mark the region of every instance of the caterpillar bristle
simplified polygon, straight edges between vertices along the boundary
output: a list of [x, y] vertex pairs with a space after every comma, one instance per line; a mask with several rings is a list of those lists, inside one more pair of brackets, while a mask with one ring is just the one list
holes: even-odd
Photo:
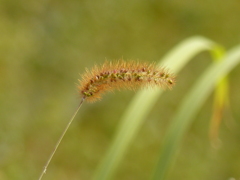
[[87, 69], [85, 73], [81, 76], [81, 80], [79, 80], [79, 87], [78, 85], [79, 93], [89, 102], [93, 102], [101, 99], [102, 94], [115, 89], [119, 90], [124, 88], [127, 89], [134, 90], [140, 87], [152, 87], [157, 86], [164, 89], [168, 88], [171, 89], [175, 83], [175, 79], [174, 75], [170, 73], [166, 68], [156, 67], [155, 63], [151, 63], [136, 61], [125, 61], [121, 59], [117, 61], [106, 61], [100, 66], [95, 65], [91, 70]]

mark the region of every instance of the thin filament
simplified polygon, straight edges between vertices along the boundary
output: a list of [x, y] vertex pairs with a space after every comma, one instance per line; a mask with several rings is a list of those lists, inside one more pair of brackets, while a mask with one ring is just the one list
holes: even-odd
[[44, 168], [39, 178], [39, 180], [41, 180], [44, 174], [46, 173], [47, 169], [47, 168], [53, 157], [61, 142], [69, 127], [73, 121], [75, 117], [83, 103], [85, 99], [85, 97], [83, 97], [78, 107], [77, 108], [77, 109], [71, 118], [63, 132], [60, 137], [57, 143], [54, 148], [54, 149], [51, 154], [45, 166], [44, 167]]

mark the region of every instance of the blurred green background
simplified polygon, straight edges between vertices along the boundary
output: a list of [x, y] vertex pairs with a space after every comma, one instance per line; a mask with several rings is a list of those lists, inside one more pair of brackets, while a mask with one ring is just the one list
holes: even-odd
[[[202, 35], [215, 41], [227, 48], [237, 45], [240, 41], [240, 1], [236, 0], [223, 1], [215, 0], [206, 1], [142, 0], [121, 1], [101, 0], [97, 1], [77, 0], [60, 1], [52, 0], [0, 0], [0, 176], [0, 180], [29, 179], [37, 179], [66, 124], [76, 108], [80, 99], [76, 86], [77, 80], [87, 67], [91, 68], [96, 63], [103, 63], [105, 59], [112, 60], [121, 58], [145, 60], [150, 62], [158, 60], [175, 45], [185, 39], [194, 35]], [[230, 75], [230, 101], [231, 109], [224, 114], [223, 122], [220, 129], [221, 146], [216, 149], [211, 146], [208, 135], [212, 106], [212, 97], [207, 101], [186, 135], [181, 146], [177, 159], [168, 177], [169, 180], [178, 179], [190, 180], [194, 179], [221, 180], [240, 179], [240, 158], [239, 95], [240, 67], [236, 67]], [[56, 179], [60, 180], [73, 179], [89, 180], [105, 154], [113, 138], [119, 123], [119, 118], [131, 100], [134, 92], [125, 91], [117, 92], [105, 95], [102, 101], [92, 104], [85, 103], [71, 126], [50, 165], [46, 174], [43, 179]], [[158, 159], [158, 155], [164, 135], [179, 104], [198, 77], [210, 63], [210, 55], [206, 53], [201, 53], [178, 75], [176, 87], [171, 91], [165, 93], [155, 106], [135, 140], [132, 144], [118, 170], [114, 179], [118, 180], [149, 179]]]

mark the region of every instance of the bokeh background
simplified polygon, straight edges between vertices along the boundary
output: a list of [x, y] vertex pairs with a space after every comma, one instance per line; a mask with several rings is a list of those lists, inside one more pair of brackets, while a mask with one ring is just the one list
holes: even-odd
[[[94, 1], [86, 0], [0, 0], [0, 180], [16, 180], [37, 179], [66, 124], [78, 105], [80, 99], [76, 86], [77, 80], [86, 67], [90, 67], [97, 63], [103, 63], [105, 59], [112, 60], [123, 58], [144, 60], [149, 62], [157, 61], [175, 45], [185, 39], [194, 35], [201, 35], [221, 44], [228, 49], [240, 43], [240, 1], [236, 0], [221, 1], [217, 0], [202, 1], [178, 0], [121, 0], [117, 1], [105, 0]], [[240, 180], [240, 133], [239, 120], [240, 116], [239, 107], [240, 98], [239, 94], [240, 68], [236, 67], [230, 75], [230, 101], [231, 109], [225, 113], [220, 130], [221, 145], [217, 149], [211, 146], [208, 135], [212, 106], [212, 96], [204, 105], [184, 138], [175, 163], [167, 179], [201, 180], [231, 180]], [[60, 180], [71, 179], [89, 180], [106, 152], [113, 138], [119, 123], [119, 119], [133, 97], [134, 92], [123, 91], [105, 95], [102, 101], [92, 104], [85, 103], [71, 126], [50, 165], [44, 179], [56, 179]], [[130, 147], [115, 176], [114, 180], [149, 179], [157, 161], [163, 137], [181, 101], [204, 70], [211, 62], [209, 53], [201, 53], [178, 75], [176, 87], [171, 91], [164, 93], [146, 120], [137, 137]]]

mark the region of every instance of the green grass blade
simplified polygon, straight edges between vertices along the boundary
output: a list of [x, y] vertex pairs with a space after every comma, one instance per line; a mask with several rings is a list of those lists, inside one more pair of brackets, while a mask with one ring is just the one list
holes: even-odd
[[214, 95], [213, 111], [212, 116], [210, 122], [209, 136], [211, 143], [212, 147], [217, 148], [219, 148], [220, 144], [220, 141], [218, 137], [218, 133], [220, 126], [224, 110], [227, 108], [228, 108], [229, 102], [229, 87], [228, 78], [226, 77], [222, 79], [218, 82]]
[[[144, 120], [162, 93], [163, 91], [154, 89], [150, 90], [142, 90], [137, 93], [129, 105], [120, 121], [121, 123], [111, 146], [108, 151], [107, 154], [98, 168], [95, 174], [94, 179], [99, 180], [106, 180], [111, 178], [116, 168], [120, 162], [124, 155], [128, 147], [136, 135]], [[209, 51], [218, 49], [216, 44], [209, 40], [205, 38], [201, 37], [194, 37], [186, 40], [178, 45], [171, 51], [165, 56], [159, 64], [170, 68], [173, 73], [177, 74], [185, 65], [190, 59], [199, 53], [207, 50]]]
[[171, 163], [176, 154], [178, 147], [179, 143], [187, 129], [193, 120], [194, 116], [201, 107], [214, 88], [217, 81], [222, 77], [223, 77], [233, 69], [240, 61], [240, 45], [227, 53], [225, 57], [221, 62], [217, 63], [213, 63], [205, 72], [197, 82], [195, 86], [184, 100], [181, 105], [166, 135], [160, 155], [160, 159], [155, 172], [154, 180], [162, 180], [166, 175], [167, 170], [168, 170]]
[[[214, 98], [213, 107], [212, 117], [210, 121], [209, 137], [211, 142], [212, 147], [218, 148], [219, 146], [218, 132], [222, 118], [224, 109], [227, 107], [228, 103], [228, 91], [229, 87], [228, 82], [228, 76], [224, 77], [218, 82], [217, 83], [214, 94]], [[222, 60], [223, 56], [225, 56], [225, 52], [226, 53], [224, 49], [222, 49], [222, 51], [217, 52], [219, 53], [212, 54], [213, 60], [217, 63]]]

